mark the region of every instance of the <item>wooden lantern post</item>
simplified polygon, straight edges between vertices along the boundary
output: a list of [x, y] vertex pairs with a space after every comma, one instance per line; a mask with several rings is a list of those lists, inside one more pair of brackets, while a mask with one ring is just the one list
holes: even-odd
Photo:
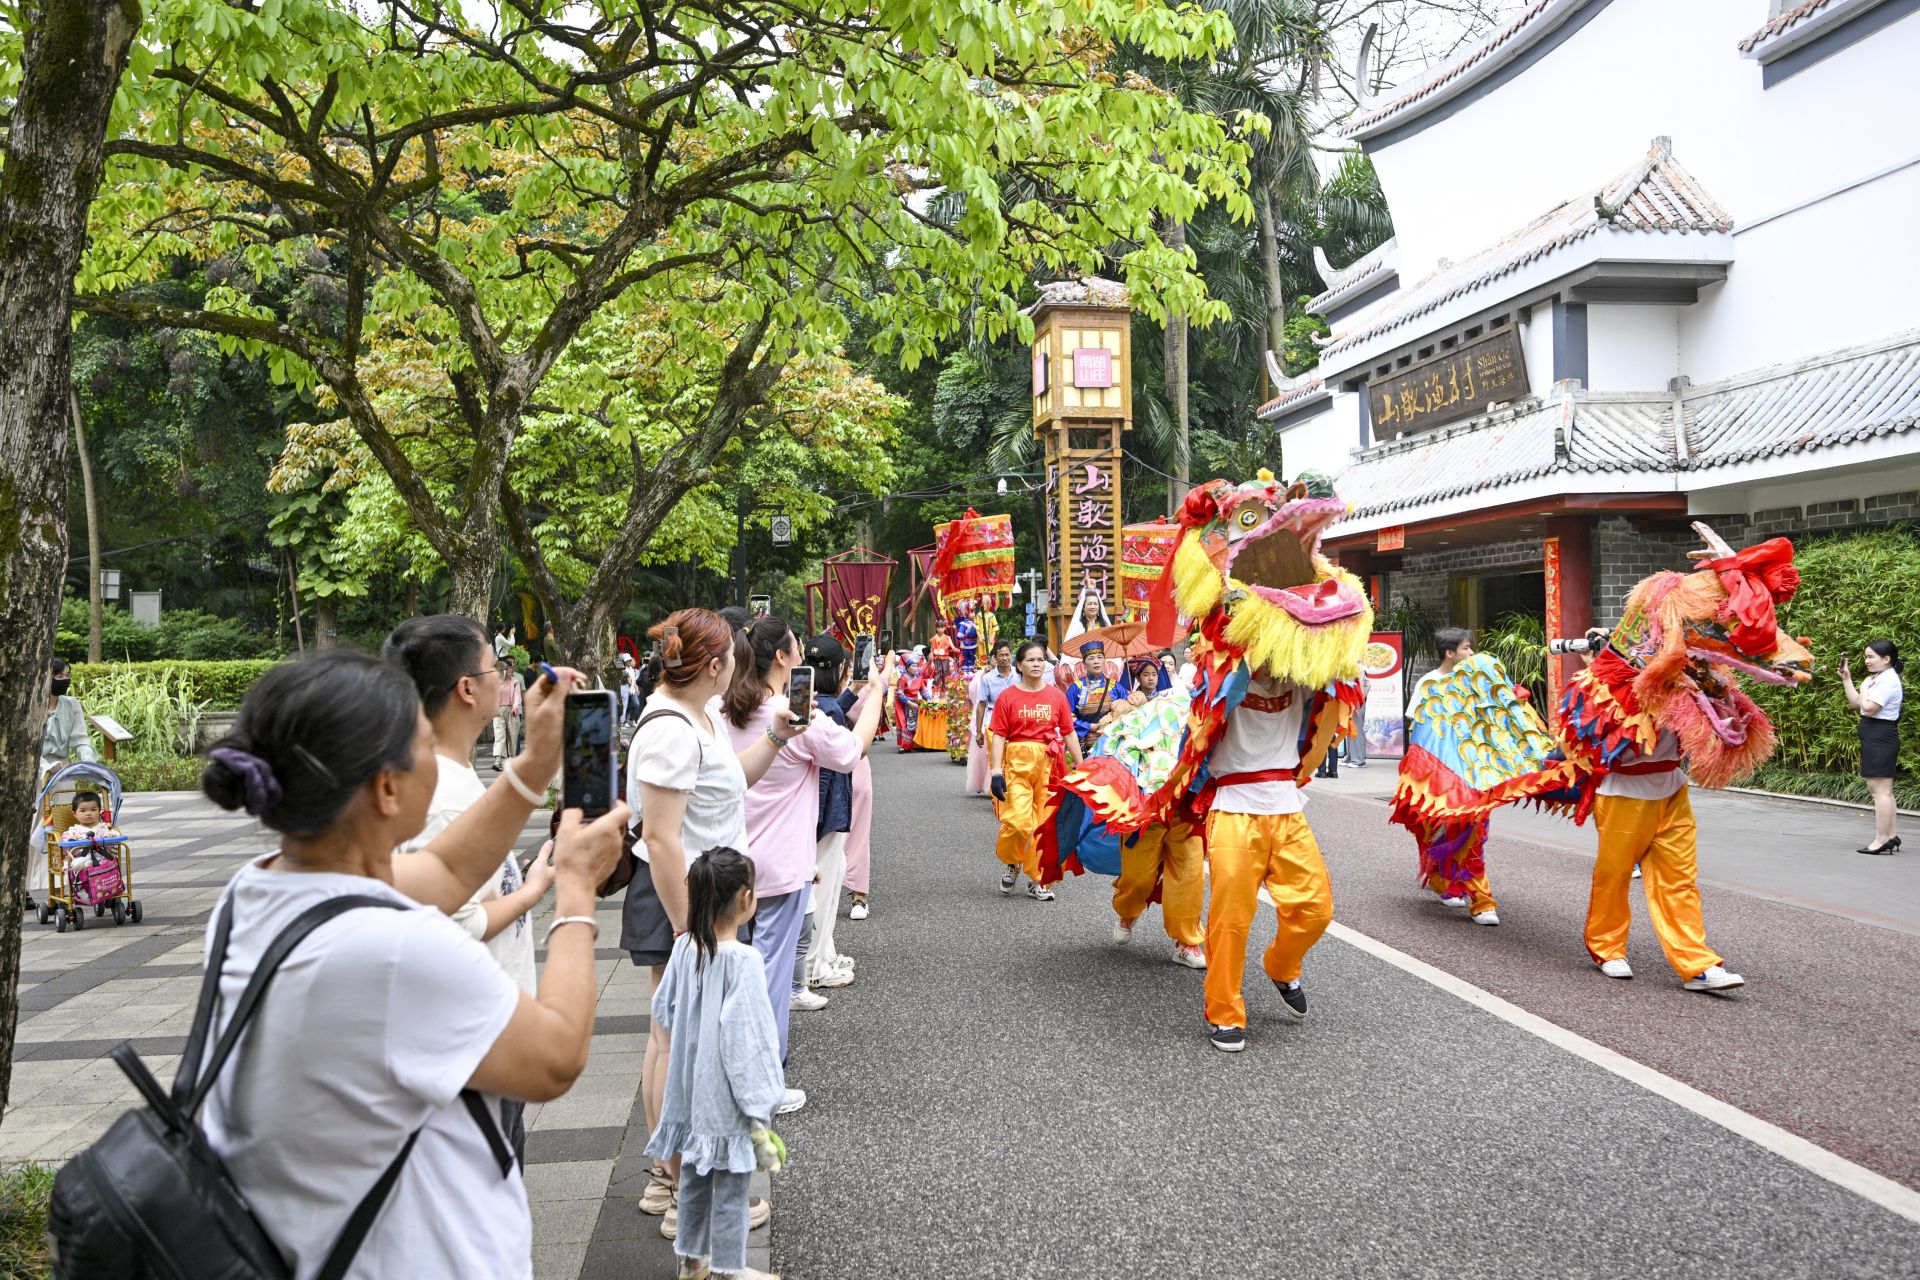
[[1091, 277], [1042, 286], [1040, 300], [1029, 310], [1036, 324], [1032, 350], [1032, 396], [1035, 432], [1044, 443], [1046, 463], [1044, 551], [1049, 601], [1048, 638], [1056, 653], [1084, 590], [1094, 590], [1115, 620], [1120, 616], [1121, 464], [1124, 433], [1131, 429], [1130, 299], [1123, 284]]

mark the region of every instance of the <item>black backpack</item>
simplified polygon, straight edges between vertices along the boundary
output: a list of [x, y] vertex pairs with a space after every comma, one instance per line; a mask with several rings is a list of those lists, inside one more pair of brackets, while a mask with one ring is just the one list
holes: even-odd
[[[315, 904], [286, 926], [264, 952], [202, 1074], [200, 1066], [211, 1032], [231, 927], [231, 902], [222, 911], [193, 1021], [170, 1096], [126, 1043], [110, 1054], [146, 1100], [146, 1108], [124, 1112], [98, 1141], [72, 1158], [56, 1175], [47, 1222], [55, 1280], [287, 1280], [292, 1274], [196, 1122], [197, 1113], [286, 956], [315, 928], [339, 915], [358, 908], [406, 909], [398, 903], [367, 896], [343, 896]], [[318, 1280], [341, 1280], [398, 1179], [421, 1131], [415, 1130], [355, 1209], [318, 1274]], [[468, 1089], [462, 1099], [486, 1136], [505, 1177], [514, 1161], [478, 1094]]]

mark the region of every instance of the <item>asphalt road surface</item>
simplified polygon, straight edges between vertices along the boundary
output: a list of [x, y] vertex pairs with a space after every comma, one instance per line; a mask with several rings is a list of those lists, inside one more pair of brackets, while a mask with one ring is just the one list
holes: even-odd
[[[999, 895], [990, 804], [962, 796], [962, 771], [937, 755], [876, 751], [874, 915], [838, 926], [839, 947], [859, 959], [859, 980], [818, 1013], [795, 1014], [790, 1079], [810, 1092], [808, 1108], [781, 1121], [793, 1162], [775, 1183], [774, 1267], [793, 1277], [1426, 1276], [1912, 1277], [1920, 1254], [1920, 1224], [1337, 937], [1324, 940], [1307, 959], [1312, 1020], [1288, 1023], [1256, 962], [1248, 966], [1249, 1048], [1223, 1055], [1206, 1043], [1198, 973], [1173, 967], [1153, 908], [1124, 949], [1108, 942], [1110, 881], [1073, 879], [1052, 904]], [[1728, 998], [1682, 993], [1641, 913], [1635, 920], [1632, 983], [1599, 978], [1579, 945], [1587, 869], [1578, 832], [1553, 845], [1496, 832], [1489, 856], [1503, 925], [1475, 927], [1414, 888], [1412, 842], [1385, 824], [1381, 801], [1323, 791], [1308, 807], [1333, 871], [1338, 921], [1914, 1188], [1920, 1180], [1920, 937], [1729, 890], [1706, 890], [1709, 937], [1751, 984]], [[1252, 945], [1270, 940], [1273, 915], [1263, 909]]]

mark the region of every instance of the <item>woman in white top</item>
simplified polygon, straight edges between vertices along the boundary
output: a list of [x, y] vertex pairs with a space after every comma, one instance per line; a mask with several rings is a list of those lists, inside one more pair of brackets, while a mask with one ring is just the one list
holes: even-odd
[[207, 1136], [296, 1280], [316, 1276], [356, 1206], [416, 1132], [417, 1140], [347, 1274], [356, 1277], [532, 1277], [532, 1223], [519, 1169], [497, 1163], [498, 1134], [462, 1102], [463, 1090], [537, 1103], [562, 1096], [584, 1068], [595, 1016], [594, 891], [619, 854], [624, 805], [589, 826], [569, 811], [556, 840], [557, 918], [549, 931], [549, 958], [536, 996], [525, 994], [450, 915], [498, 870], [559, 764], [564, 692], [581, 678], [572, 670], [537, 685], [528, 700], [526, 750], [493, 787], [419, 853], [396, 861], [392, 851], [421, 830], [436, 785], [434, 734], [409, 676], [369, 653], [335, 649], [270, 669], [247, 693], [232, 733], [210, 752], [202, 789], [225, 809], [244, 809], [282, 837], [279, 849], [247, 864], [233, 877], [214, 912], [210, 939], [226, 918], [232, 933], [219, 974], [219, 1030], [274, 937], [308, 909], [331, 898], [358, 894], [392, 905], [348, 910], [314, 929], [290, 954], [209, 1098], [204, 1116]]
[[[637, 964], [649, 968], [649, 1001], [660, 984], [676, 937], [687, 929], [687, 867], [693, 858], [713, 847], [748, 848], [745, 802], [748, 787], [764, 775], [780, 748], [770, 739], [757, 740], [738, 752], [724, 734], [718, 698], [733, 679], [735, 628], [719, 614], [698, 608], [677, 611], [648, 633], [657, 643], [637, 675], [643, 711], [629, 751], [628, 797], [635, 801], [643, 839], [634, 852], [646, 865], [646, 875], [636, 875], [625, 893], [621, 945]], [[659, 1122], [671, 1045], [666, 1031], [652, 1023], [642, 1067], [642, 1098], [650, 1133]], [[643, 1212], [668, 1217], [662, 1231], [677, 1230], [676, 1203], [678, 1172], [676, 1165], [650, 1165], [649, 1183], [638, 1205]]]
[[1858, 729], [1861, 746], [1861, 773], [1872, 796], [1876, 820], [1875, 840], [1857, 850], [1865, 854], [1893, 854], [1901, 845], [1896, 829], [1897, 809], [1892, 787], [1900, 745], [1898, 725], [1903, 699], [1903, 688], [1900, 673], [1903, 663], [1893, 642], [1882, 637], [1866, 644], [1862, 660], [1868, 674], [1856, 691], [1847, 660], [1843, 660], [1840, 668], [1845, 698], [1860, 714]]

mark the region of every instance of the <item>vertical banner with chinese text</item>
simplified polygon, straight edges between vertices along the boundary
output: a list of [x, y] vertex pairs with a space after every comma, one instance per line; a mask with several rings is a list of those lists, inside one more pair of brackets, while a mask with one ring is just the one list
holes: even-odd
[[[1561, 541], [1558, 536], [1549, 536], [1542, 539], [1546, 630], [1549, 638], [1564, 635]], [[1550, 657], [1547, 663], [1548, 685], [1548, 707], [1540, 709], [1550, 726], [1556, 717], [1565, 681], [1562, 661], [1556, 657]]]

